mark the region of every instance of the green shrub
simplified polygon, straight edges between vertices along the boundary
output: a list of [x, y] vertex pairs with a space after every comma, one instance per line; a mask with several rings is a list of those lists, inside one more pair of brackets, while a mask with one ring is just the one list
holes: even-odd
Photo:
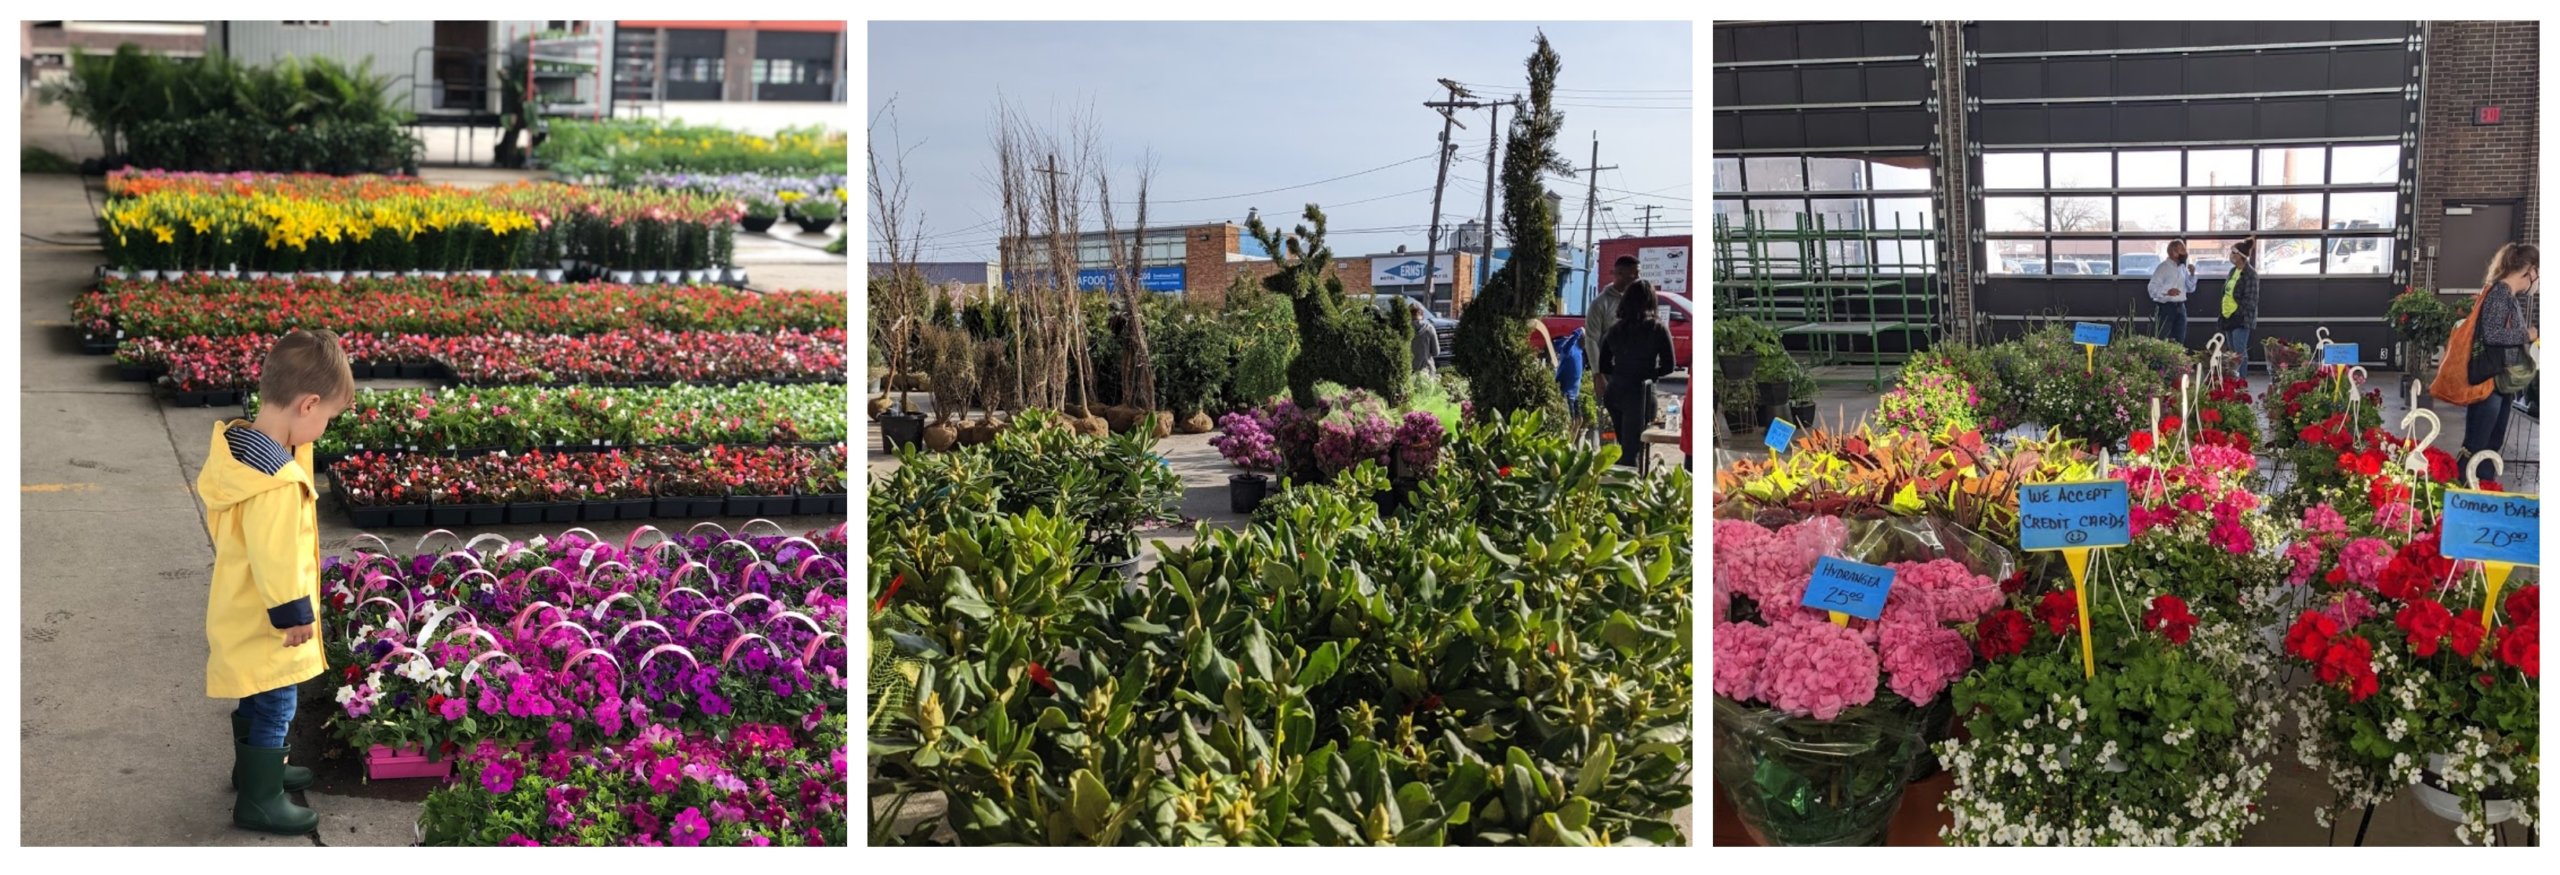
[[413, 166], [420, 143], [404, 129], [410, 115], [391, 104], [392, 77], [372, 71], [370, 61], [351, 67], [326, 57], [290, 58], [269, 66], [244, 65], [215, 53], [201, 58], [170, 58], [124, 44], [110, 55], [75, 53], [68, 78], [43, 90], [43, 98], [61, 104], [99, 136], [108, 156], [122, 156], [136, 166], [172, 170], [354, 173], [399, 171]]
[[69, 174], [76, 173], [79, 167], [77, 162], [43, 147], [28, 145], [22, 147], [21, 174]]
[[1227, 379], [1234, 347], [1231, 331], [1217, 313], [1203, 313], [1189, 306], [1152, 307], [1147, 330], [1150, 357], [1154, 363], [1158, 406], [1180, 418], [1192, 413], [1215, 410], [1228, 401], [1218, 394]]
[[[946, 824], [961, 845], [1365, 845], [1682, 843], [1671, 816], [1691, 803], [1690, 484], [1683, 473], [1635, 482], [1606, 476], [1611, 454], [1574, 449], [1531, 418], [1470, 425], [1452, 436], [1456, 461], [1419, 485], [1429, 516], [1381, 520], [1368, 501], [1387, 479], [1373, 464], [1354, 469], [1333, 484], [1289, 489], [1284, 511], [1246, 531], [1218, 530], [1167, 554], [1141, 587], [1076, 566], [1076, 528], [1043, 512], [965, 521], [926, 543], [932, 565], [873, 555], [874, 637], [894, 641], [896, 664], [913, 665], [912, 704], [876, 715], [868, 748], [899, 801], [942, 792], [948, 814], [911, 834], [875, 829], [874, 843], [928, 842]], [[873, 493], [917, 496], [911, 483]], [[898, 823], [897, 803], [873, 822]]]
[[1234, 345], [1232, 361], [1219, 395], [1229, 406], [1260, 405], [1288, 390], [1288, 372], [1299, 351], [1299, 340], [1289, 300], [1256, 288], [1253, 295], [1228, 298], [1224, 315], [1230, 326], [1230, 339]]
[[1515, 246], [1511, 257], [1464, 311], [1455, 340], [1455, 365], [1470, 381], [1476, 415], [1489, 418], [1524, 411], [1543, 412], [1550, 423], [1563, 425], [1561, 394], [1543, 356], [1528, 343], [1534, 318], [1555, 308], [1560, 280], [1555, 257], [1556, 215], [1546, 198], [1545, 174], [1562, 162], [1553, 145], [1563, 119], [1550, 105], [1560, 60], [1542, 33], [1526, 63], [1529, 106], [1513, 118], [1503, 159], [1502, 180], [1505, 203], [1502, 227]]
[[2015, 413], [2016, 420], [2060, 429], [2062, 434], [2103, 446], [2120, 446], [2147, 416], [2150, 399], [2166, 396], [2173, 406], [2176, 375], [2186, 367], [2187, 350], [2180, 345], [2158, 338], [2118, 335], [2110, 345], [2098, 347], [2092, 361], [2075, 342], [2070, 327], [2056, 325], [1992, 347], [1989, 358], [1995, 381], [2002, 386], [2003, 413]]
[[1248, 218], [1248, 230], [1272, 255], [1279, 269], [1263, 281], [1266, 288], [1290, 300], [1301, 348], [1286, 370], [1293, 399], [1303, 406], [1316, 403], [1316, 383], [1328, 381], [1371, 391], [1393, 405], [1402, 405], [1411, 361], [1410, 347], [1412, 326], [1406, 317], [1346, 303], [1341, 279], [1332, 272], [1332, 255], [1325, 243], [1326, 218], [1317, 204], [1308, 204], [1303, 215], [1306, 221], [1284, 237], [1268, 229], [1257, 214]]

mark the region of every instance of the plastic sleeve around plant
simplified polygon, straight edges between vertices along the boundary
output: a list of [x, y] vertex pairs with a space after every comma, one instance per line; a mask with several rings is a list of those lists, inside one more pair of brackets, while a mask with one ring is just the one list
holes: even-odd
[[1971, 572], [1989, 579], [1994, 588], [2018, 569], [2017, 555], [1997, 541], [1949, 521], [1929, 516], [1857, 520], [1846, 520], [1848, 535], [1840, 556], [1878, 565], [1900, 562], [1924, 562], [1936, 559], [1950, 559], [1963, 565]]
[[1714, 699], [1712, 753], [1715, 781], [1753, 836], [1764, 844], [1795, 846], [1881, 845], [1904, 791], [1926, 755], [1927, 735], [1923, 712], [1898, 699], [1851, 708], [1829, 721], [1789, 715], [1776, 709], [1739, 704], [1720, 696]]

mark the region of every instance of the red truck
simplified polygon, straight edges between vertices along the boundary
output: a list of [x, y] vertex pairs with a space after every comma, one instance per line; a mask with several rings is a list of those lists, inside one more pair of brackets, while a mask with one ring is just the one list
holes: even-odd
[[[1673, 340], [1675, 361], [1678, 367], [1685, 369], [1690, 367], [1692, 327], [1695, 320], [1692, 303], [1686, 296], [1669, 293], [1658, 293], [1665, 321]], [[1540, 323], [1545, 327], [1548, 337], [1562, 337], [1585, 326], [1585, 317], [1578, 315], [1551, 314], [1539, 317]], [[1534, 336], [1529, 340], [1533, 343], [1543, 342], [1540, 338]], [[1597, 363], [1586, 363], [1587, 368]]]
[[[1663, 305], [1662, 314], [1674, 341], [1675, 361], [1680, 368], [1690, 368], [1691, 334], [1697, 315], [1687, 294], [1694, 274], [1690, 257], [1692, 239], [1690, 235], [1666, 235], [1649, 237], [1626, 237], [1600, 241], [1597, 253], [1597, 272], [1604, 281], [1610, 274], [1612, 266], [1621, 255], [1639, 258], [1639, 276], [1652, 283]], [[1539, 318], [1550, 335], [1560, 337], [1584, 326], [1584, 317], [1577, 315], [1551, 314]]]

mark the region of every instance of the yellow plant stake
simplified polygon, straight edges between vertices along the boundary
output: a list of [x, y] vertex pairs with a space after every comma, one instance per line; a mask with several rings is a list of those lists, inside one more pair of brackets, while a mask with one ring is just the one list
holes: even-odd
[[2091, 549], [2087, 548], [2070, 548], [2062, 551], [2073, 580], [2073, 589], [2083, 657], [2084, 678], [2094, 678], [2094, 659], [2086, 581]]

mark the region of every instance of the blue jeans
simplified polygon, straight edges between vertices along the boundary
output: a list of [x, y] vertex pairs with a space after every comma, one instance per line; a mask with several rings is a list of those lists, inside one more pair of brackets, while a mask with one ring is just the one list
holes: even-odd
[[2225, 329], [2226, 348], [2235, 351], [2238, 355], [2240, 361], [2235, 375], [2246, 378], [2248, 371], [2248, 364], [2250, 356], [2250, 349], [2249, 345], [2251, 330], [2247, 328], [2235, 328]]
[[2183, 345], [2186, 341], [2187, 304], [2183, 301], [2157, 303], [2155, 313], [2155, 327], [2160, 338]]
[[239, 699], [238, 711], [249, 718], [249, 731], [243, 743], [253, 747], [274, 749], [286, 747], [287, 733], [298, 708], [298, 689], [293, 686], [287, 686]]
[[2461, 446], [2466, 454], [2502, 450], [2509, 417], [2513, 407], [2514, 396], [2493, 392], [2465, 409], [2466, 432]]

